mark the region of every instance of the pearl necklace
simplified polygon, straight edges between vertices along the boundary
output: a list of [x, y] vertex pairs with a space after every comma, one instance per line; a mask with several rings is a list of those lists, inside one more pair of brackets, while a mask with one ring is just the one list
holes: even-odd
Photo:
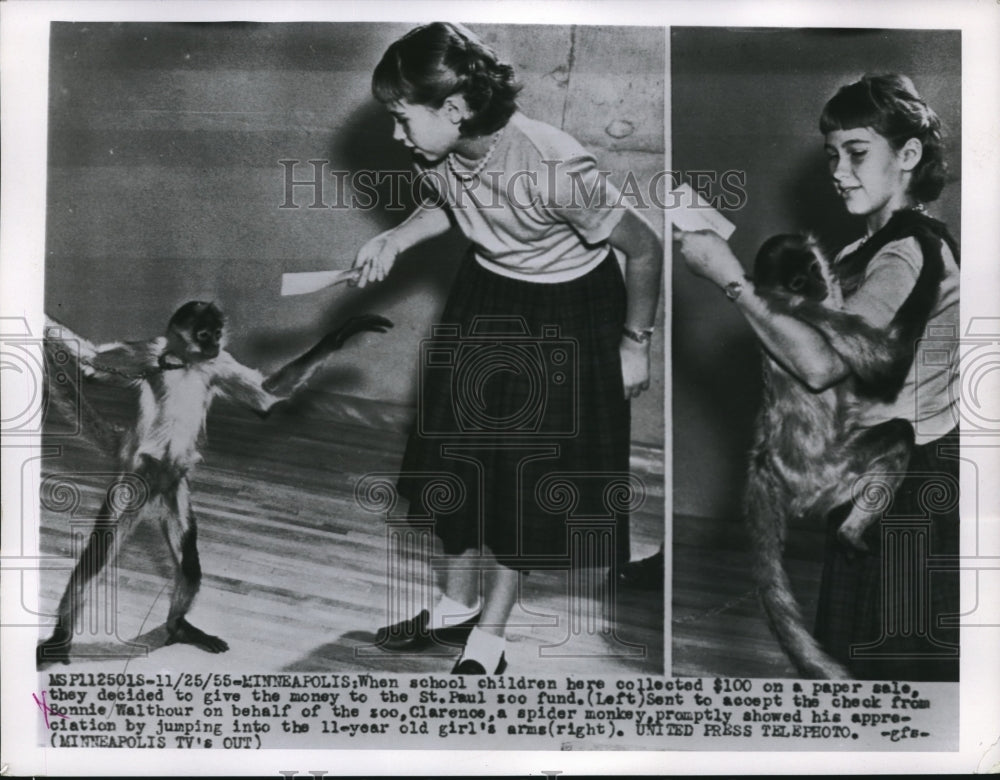
[[455, 163], [455, 157], [454, 153], [449, 153], [446, 159], [448, 167], [452, 173], [463, 185], [468, 186], [472, 183], [473, 179], [477, 178], [484, 169], [490, 160], [503, 134], [503, 127], [493, 135], [490, 145], [487, 150], [474, 169], [468, 170], [460, 170]]

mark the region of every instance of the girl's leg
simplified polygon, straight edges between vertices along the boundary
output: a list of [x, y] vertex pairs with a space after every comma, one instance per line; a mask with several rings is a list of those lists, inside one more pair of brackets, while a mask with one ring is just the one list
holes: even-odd
[[473, 550], [468, 550], [456, 556], [446, 556], [445, 561], [443, 580], [441, 584], [442, 595], [432, 609], [431, 624], [432, 629], [440, 629], [477, 616], [480, 611], [480, 572], [473, 560], [477, 557]]
[[437, 598], [425, 607], [417, 607], [412, 615], [406, 619], [377, 629], [375, 643], [386, 650], [405, 651], [422, 650], [434, 645], [456, 646], [463, 643], [479, 618], [479, 570], [476, 564], [469, 560], [475, 554], [470, 551], [455, 555], [443, 555], [442, 575], [439, 581], [440, 592]]
[[485, 601], [479, 624], [483, 630], [500, 637], [504, 636], [506, 629], [506, 624], [517, 597], [519, 577], [519, 572], [494, 562], [493, 568], [486, 572]]
[[466, 607], [468, 611], [474, 610], [479, 602], [480, 598], [479, 589], [479, 570], [473, 563], [473, 559], [478, 557], [474, 550], [468, 550], [456, 556], [448, 556], [444, 567], [443, 592], [446, 597]]
[[500, 673], [507, 667], [504, 655], [506, 624], [517, 597], [519, 572], [490, 560], [490, 567], [485, 573], [485, 598], [478, 625], [470, 634], [461, 657], [453, 669], [453, 673], [470, 674], [487, 674]]

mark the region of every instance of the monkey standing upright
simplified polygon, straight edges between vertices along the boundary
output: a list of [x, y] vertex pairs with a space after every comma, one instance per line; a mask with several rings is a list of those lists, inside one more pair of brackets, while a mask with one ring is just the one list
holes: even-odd
[[[376, 315], [353, 317], [307, 352], [266, 379], [256, 370], [241, 364], [224, 349], [225, 327], [222, 312], [214, 303], [191, 301], [180, 307], [170, 319], [165, 336], [142, 342], [94, 345], [50, 319], [46, 329], [59, 329], [61, 338], [78, 342], [81, 373], [103, 381], [123, 383], [139, 389], [139, 418], [122, 439], [117, 455], [122, 471], [138, 477], [146, 499], [123, 511], [105, 501], [95, 524], [114, 533], [93, 535], [72, 573], [58, 608], [58, 620], [52, 636], [37, 647], [37, 662], [68, 661], [74, 618], [81, 606], [86, 585], [115, 555], [119, 544], [135, 524], [147, 518], [158, 519], [168, 541], [175, 569], [175, 580], [166, 624], [167, 644], [187, 643], [215, 653], [229, 649], [226, 642], [197, 628], [185, 619], [201, 580], [195, 518], [190, 506], [190, 472], [201, 458], [199, 450], [210, 405], [217, 394], [228, 397], [264, 414], [300, 389], [328, 355], [340, 348], [348, 337], [363, 330], [385, 332], [393, 323]], [[86, 407], [84, 425], [96, 441], [107, 443], [115, 437]], [[59, 348], [56, 339], [46, 339], [47, 354]], [[66, 406], [66, 399], [56, 399], [56, 406]]]
[[[890, 241], [911, 235], [920, 242], [924, 260], [913, 289], [887, 329], [873, 328], [856, 315], [841, 310], [841, 283], [831, 273], [814, 243], [800, 236], [778, 235], [765, 242], [755, 259], [754, 288], [775, 312], [792, 315], [817, 328], [850, 368], [850, 378], [823, 392], [814, 392], [765, 353], [763, 398], [750, 457], [744, 505], [754, 551], [754, 576], [769, 623], [784, 650], [805, 677], [848, 678], [847, 670], [823, 651], [804, 624], [782, 561], [785, 531], [791, 518], [822, 521], [834, 508], [854, 501], [850, 513], [837, 530], [839, 538], [864, 552], [863, 534], [877, 518], [864, 501], [891, 496], [900, 483], [914, 445], [914, 431], [910, 422], [898, 418], [867, 428], [857, 422], [857, 410], [870, 398], [891, 400], [899, 391], [913, 361], [915, 341], [920, 337], [938, 292], [942, 271], [941, 241], [945, 239], [957, 259], [957, 248], [940, 223], [914, 211], [897, 212], [876, 239], [852, 258], [859, 263]], [[842, 275], [852, 273], [850, 266], [837, 269]]]

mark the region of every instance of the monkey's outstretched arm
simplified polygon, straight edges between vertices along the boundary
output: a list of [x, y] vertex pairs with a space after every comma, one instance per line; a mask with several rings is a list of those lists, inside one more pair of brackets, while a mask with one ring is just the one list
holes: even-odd
[[289, 398], [301, 389], [329, 355], [340, 349], [349, 337], [361, 331], [384, 332], [394, 324], [386, 318], [376, 315], [363, 315], [352, 318], [326, 336], [312, 348], [265, 379], [259, 371], [242, 365], [227, 353], [222, 352], [216, 362], [218, 368], [216, 382], [220, 390], [226, 395], [249, 406], [259, 412], [266, 414], [276, 403]]
[[242, 364], [225, 351], [221, 351], [212, 364], [214, 370], [213, 383], [221, 394], [246, 406], [265, 416], [274, 405], [285, 399], [264, 389], [265, 378], [260, 371]]
[[88, 358], [93, 358], [97, 351], [97, 347], [90, 341], [77, 334], [66, 326], [48, 315], [45, 315], [45, 339], [47, 348], [50, 343], [60, 343], [74, 347], [74, 355], [81, 359]]
[[139, 382], [143, 374], [156, 368], [155, 344], [148, 342], [129, 344], [114, 343], [96, 345], [50, 317], [46, 317], [44, 347], [48, 380], [44, 383], [46, 415], [54, 410], [81, 433], [83, 439], [111, 457], [117, 457], [125, 431], [99, 415], [85, 396], [79, 382], [79, 377], [84, 376], [109, 384], [131, 386]]
[[159, 370], [158, 359], [163, 350], [165, 342], [162, 338], [138, 342], [112, 342], [96, 345], [47, 315], [46, 320], [46, 351], [50, 358], [62, 361], [68, 358], [74, 361], [85, 376], [106, 382], [122, 385], [136, 384], [148, 374]]

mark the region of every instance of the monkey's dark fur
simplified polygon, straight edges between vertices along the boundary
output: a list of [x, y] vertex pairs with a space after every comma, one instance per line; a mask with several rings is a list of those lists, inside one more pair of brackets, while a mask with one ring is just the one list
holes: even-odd
[[[775, 236], [763, 244], [754, 265], [754, 288], [774, 312], [794, 316], [816, 327], [851, 370], [851, 376], [831, 389], [816, 393], [764, 354], [764, 394], [750, 459], [744, 505], [754, 549], [754, 576], [771, 629], [801, 674], [810, 678], [848, 678], [848, 670], [822, 650], [805, 626], [782, 561], [784, 538], [789, 521], [798, 518], [822, 523], [834, 508], [854, 501], [854, 507], [837, 532], [844, 542], [866, 551], [862, 536], [877, 516], [863, 505], [866, 501], [881, 505], [895, 491], [906, 469], [915, 440], [911, 423], [898, 418], [873, 427], [861, 427], [855, 411], [869, 399], [890, 401], [898, 395], [913, 362], [915, 343], [921, 336], [938, 295], [943, 271], [941, 240], [947, 242], [957, 260], [957, 248], [941, 223], [912, 211], [899, 212], [863, 246], [837, 264], [838, 280], [833, 280], [813, 242], [796, 235]], [[858, 316], [839, 310], [841, 289], [849, 293], [859, 285], [866, 265], [885, 244], [909, 236], [917, 238], [924, 257], [914, 288], [886, 330], [870, 326]]]
[[[239, 363], [224, 348], [224, 319], [216, 304], [192, 301], [181, 306], [170, 319], [165, 336], [142, 342], [95, 345], [48, 319], [45, 347], [48, 368], [64, 378], [76, 372], [100, 381], [128, 385], [140, 394], [137, 423], [123, 432], [105, 423], [87, 404], [79, 388], [51, 383], [48, 401], [53, 409], [76, 414], [85, 436], [118, 459], [122, 473], [141, 487], [142, 499], [123, 508], [107, 498], [98, 515], [93, 533], [72, 574], [58, 608], [58, 620], [52, 636], [37, 647], [38, 666], [57, 661], [68, 663], [75, 617], [80, 612], [87, 583], [112, 561], [123, 539], [138, 522], [155, 518], [161, 525], [172, 553], [176, 576], [166, 623], [167, 643], [190, 643], [212, 653], [227, 651], [228, 643], [191, 625], [185, 618], [201, 582], [195, 518], [190, 505], [189, 479], [199, 460], [206, 416], [213, 399], [220, 394], [243, 403], [263, 415], [301, 389], [318, 367], [352, 335], [365, 330], [383, 332], [393, 324], [382, 316], [366, 315], [350, 319], [301, 356], [266, 379], [257, 371]], [[75, 391], [79, 398], [67, 398], [66, 391]], [[66, 346], [75, 342], [78, 355]]]

